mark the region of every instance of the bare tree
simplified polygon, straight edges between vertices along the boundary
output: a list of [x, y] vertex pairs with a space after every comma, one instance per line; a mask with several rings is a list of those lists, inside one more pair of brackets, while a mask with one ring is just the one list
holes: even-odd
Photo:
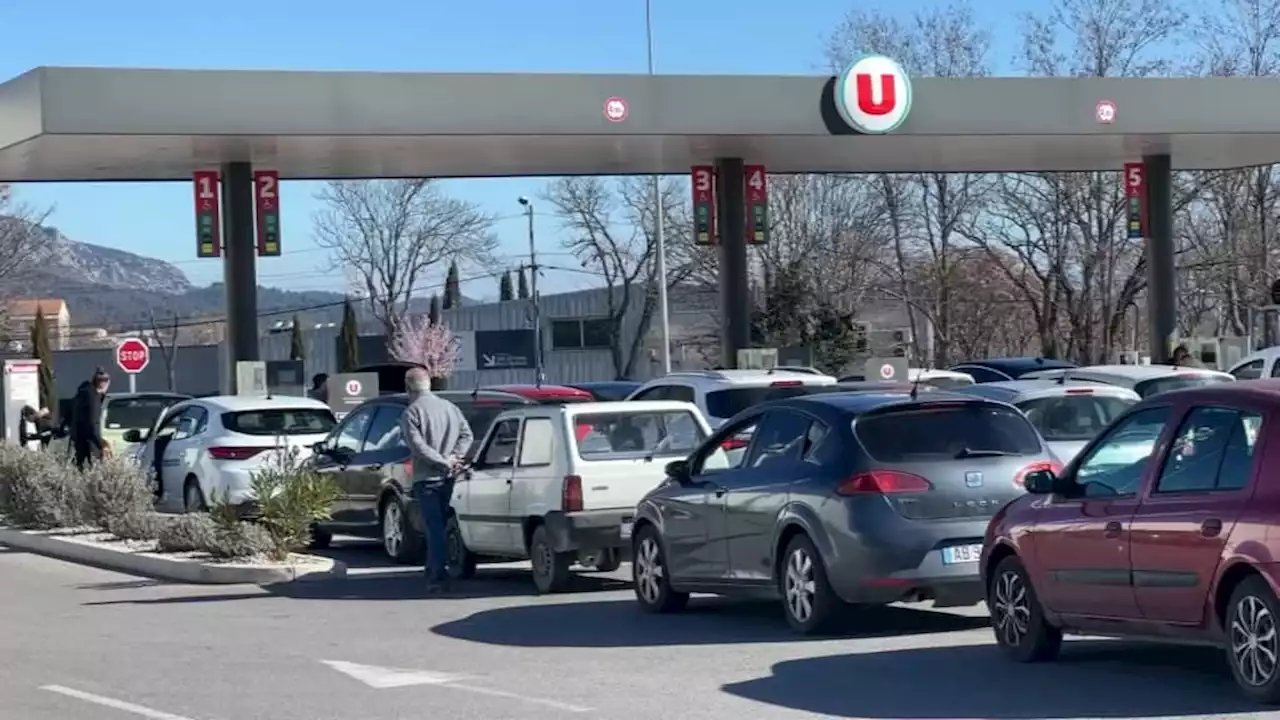
[[21, 291], [15, 280], [23, 272], [32, 266], [41, 247], [45, 232], [41, 226], [51, 211], [37, 211], [28, 205], [19, 201], [10, 185], [0, 183], [0, 335], [6, 342], [16, 339], [19, 329], [13, 327], [9, 313], [9, 304]]
[[177, 357], [179, 348], [178, 339], [180, 324], [177, 314], [173, 313], [171, 323], [166, 328], [162, 329], [153, 311], [149, 311], [149, 317], [152, 339], [160, 351], [166, 370], [168, 388], [169, 392], [176, 392], [177, 385], [176, 380]]
[[[616, 377], [631, 377], [639, 359], [658, 300], [656, 215], [659, 199], [654, 196], [653, 185], [647, 178], [626, 178], [611, 180], [595, 177], [565, 177], [553, 181], [545, 190], [544, 197], [561, 217], [566, 235], [563, 246], [577, 257], [584, 269], [601, 277], [606, 291], [606, 310]], [[666, 223], [665, 235], [668, 258], [668, 285], [673, 286], [685, 279], [697, 264], [692, 247], [687, 186], [674, 179], [661, 182], [660, 196]]]
[[393, 337], [419, 284], [439, 265], [454, 259], [463, 263], [484, 264], [490, 260], [498, 242], [492, 233], [493, 217], [469, 202], [446, 196], [434, 180], [365, 180], [329, 182], [316, 197], [325, 205], [314, 217], [316, 244], [331, 251], [333, 264], [350, 269], [366, 290], [373, 316], [380, 322], [387, 337]]

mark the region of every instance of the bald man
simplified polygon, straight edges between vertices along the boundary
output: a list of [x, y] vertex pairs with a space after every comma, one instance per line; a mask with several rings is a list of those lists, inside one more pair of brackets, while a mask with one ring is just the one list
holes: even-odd
[[430, 378], [423, 368], [414, 368], [405, 373], [406, 387], [411, 399], [400, 421], [402, 435], [411, 452], [413, 465], [412, 493], [420, 509], [427, 546], [425, 570], [429, 593], [439, 593], [447, 589], [447, 559], [445, 529], [453, 482], [453, 475], [461, 465], [473, 441], [473, 434], [465, 417], [456, 405], [431, 393]]

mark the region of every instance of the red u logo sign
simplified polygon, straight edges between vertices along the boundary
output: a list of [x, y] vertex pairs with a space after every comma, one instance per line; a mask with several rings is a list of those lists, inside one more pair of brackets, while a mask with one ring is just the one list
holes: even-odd
[[895, 80], [893, 75], [887, 74], [879, 75], [880, 87], [878, 101], [874, 96], [872, 75], [864, 74], [857, 74], [855, 78], [858, 109], [865, 114], [872, 116], [880, 116], [885, 115], [893, 111], [896, 105]]

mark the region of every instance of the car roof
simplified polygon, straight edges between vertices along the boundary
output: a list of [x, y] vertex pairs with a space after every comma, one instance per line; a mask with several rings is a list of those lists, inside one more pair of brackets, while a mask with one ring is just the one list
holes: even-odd
[[1138, 400], [1140, 396], [1132, 390], [1119, 386], [1072, 380], [1069, 376], [1064, 384], [1053, 380], [1038, 379], [1002, 381], [979, 384], [956, 389], [955, 392], [977, 395], [1009, 403], [1014, 403], [1045, 397], [1055, 397], [1086, 392], [1092, 395]]
[[970, 366], [987, 368], [1007, 374], [1019, 374], [1037, 370], [1042, 370], [1078, 367], [1077, 364], [1062, 360], [1031, 356], [1015, 357], [990, 358], [959, 363], [953, 365], [951, 369], [963, 371], [963, 367]]
[[622, 380], [615, 380], [611, 381], [592, 381], [568, 384], [567, 387], [582, 389], [622, 387], [638, 387], [644, 383], [638, 381]]
[[1055, 378], [1067, 372], [1072, 377], [1086, 379], [1090, 376], [1108, 376], [1136, 381], [1180, 375], [1210, 375], [1231, 377], [1227, 374], [1213, 369], [1162, 365], [1096, 365], [1060, 370], [1047, 370], [1042, 373], [1035, 373], [1040, 378]]
[[1263, 378], [1261, 379], [1227, 382], [1168, 391], [1145, 399], [1143, 405], [1158, 405], [1186, 399], [1197, 401], [1219, 401], [1230, 404], [1233, 400], [1245, 399], [1268, 403], [1280, 403], [1280, 378]]
[[935, 390], [912, 398], [910, 394], [900, 393], [827, 393], [795, 396], [762, 403], [759, 407], [797, 406], [815, 409], [823, 407], [853, 414], [862, 414], [870, 411], [893, 406], [905, 406], [952, 402], [999, 402], [979, 396], [949, 391]]
[[801, 371], [793, 371], [782, 367], [773, 370], [753, 369], [737, 369], [686, 371], [676, 371], [650, 380], [646, 385], [679, 382], [691, 384], [707, 383], [736, 385], [744, 387], [754, 387], [767, 386], [775, 382], [797, 382], [801, 384], [834, 384], [837, 378], [827, 375], [816, 375]]
[[149, 398], [158, 398], [171, 399], [178, 401], [192, 399], [191, 395], [161, 391], [142, 391], [129, 393], [131, 392], [107, 393], [106, 400]]
[[220, 395], [193, 399], [191, 403], [199, 403], [222, 412], [235, 412], [274, 409], [290, 409], [309, 408], [330, 410], [329, 406], [325, 403], [315, 399], [297, 396], [274, 396], [262, 397], [227, 395]]
[[1234, 370], [1248, 364], [1260, 360], [1265, 362], [1274, 360], [1280, 356], [1280, 346], [1273, 346], [1256, 351], [1233, 363], [1229, 370]]
[[549, 384], [505, 384], [487, 386], [481, 389], [495, 390], [530, 397], [575, 396], [584, 396], [589, 394], [584, 390], [572, 386]]
[[660, 400], [650, 400], [648, 401], [591, 402], [575, 403], [559, 406], [567, 413], [573, 415], [597, 414], [654, 412], [665, 411], [687, 411], [697, 413], [699, 409], [694, 404], [680, 401]]

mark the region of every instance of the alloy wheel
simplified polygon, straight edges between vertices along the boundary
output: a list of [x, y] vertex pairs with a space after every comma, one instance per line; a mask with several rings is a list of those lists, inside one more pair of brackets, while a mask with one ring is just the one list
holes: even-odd
[[814, 599], [816, 592], [813, 561], [808, 552], [802, 548], [796, 548], [789, 557], [784, 578], [784, 590], [787, 607], [793, 618], [800, 623], [808, 622], [813, 613]]
[[1245, 595], [1236, 604], [1230, 624], [1230, 633], [1231, 650], [1242, 680], [1251, 686], [1260, 687], [1269, 683], [1275, 678], [1280, 654], [1280, 639], [1277, 635], [1276, 620], [1266, 603], [1256, 595]]
[[398, 504], [394, 501], [388, 503], [384, 511], [383, 530], [383, 539], [385, 552], [392, 558], [399, 558], [403, 542], [402, 512]]
[[996, 582], [993, 595], [993, 611], [997, 633], [1002, 642], [1011, 647], [1017, 647], [1029, 633], [1031, 613], [1029, 596], [1020, 574], [1011, 570], [1002, 573]]
[[641, 542], [635, 561], [635, 580], [642, 599], [647, 603], [655, 605], [661, 600], [661, 584], [664, 574], [659, 548], [655, 539], [651, 537], [644, 537]]

